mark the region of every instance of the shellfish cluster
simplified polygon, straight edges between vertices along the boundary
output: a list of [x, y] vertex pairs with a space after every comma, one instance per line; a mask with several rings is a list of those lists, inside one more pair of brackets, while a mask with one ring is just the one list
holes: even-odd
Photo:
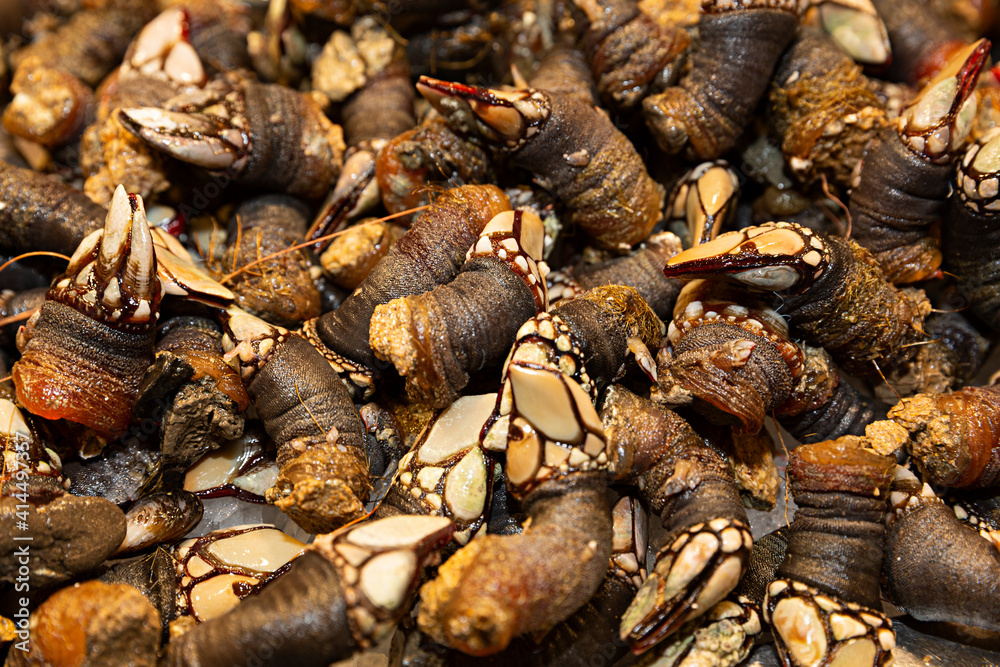
[[987, 64], [999, 14], [992, 2], [893, 0], [484, 0], [30, 0], [4, 8], [0, 100], [0, 654], [8, 665], [329, 665], [390, 643], [394, 665], [739, 665], [763, 642], [785, 667], [888, 667], [901, 653], [900, 626], [989, 649], [1000, 647], [1000, 392], [986, 360], [1000, 328], [1000, 81]]

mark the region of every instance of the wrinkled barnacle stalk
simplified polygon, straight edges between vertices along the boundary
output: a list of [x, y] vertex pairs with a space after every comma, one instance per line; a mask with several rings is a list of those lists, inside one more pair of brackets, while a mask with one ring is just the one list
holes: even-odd
[[871, 0], [886, 28], [891, 44], [892, 60], [888, 75], [893, 80], [901, 80], [913, 85], [935, 76], [955, 54], [965, 48], [974, 38], [956, 29], [955, 25], [929, 4], [915, 0]]
[[351, 526], [335, 533], [319, 536], [303, 555], [292, 561], [287, 572], [256, 595], [243, 601], [228, 613], [194, 628], [169, 643], [165, 664], [169, 667], [207, 667], [220, 664], [244, 664], [254, 660], [270, 667], [293, 664], [303, 667], [323, 667], [372, 646], [385, 637], [408, 610], [424, 568], [437, 560], [437, 549], [450, 540], [453, 529], [451, 522], [441, 517], [399, 516]]
[[[554, 627], [541, 639], [529, 635], [514, 638], [505, 650], [486, 657], [470, 657], [453, 650], [448, 651], [445, 664], [455, 667], [473, 666], [494, 667], [515, 664], [536, 667], [571, 667], [588, 662], [595, 656], [601, 656], [610, 665], [623, 658], [628, 646], [617, 638], [617, 628], [622, 612], [626, 609], [645, 577], [646, 537], [647, 516], [639, 501], [632, 496], [623, 496], [612, 509], [613, 529], [612, 554], [608, 571], [596, 594], [574, 614]], [[419, 665], [442, 664], [434, 660], [445, 649], [432, 643], [421, 633], [410, 633], [404, 648], [404, 664]]]
[[147, 24], [132, 42], [122, 64], [112, 76], [113, 84], [102, 87], [95, 121], [87, 127], [81, 139], [80, 162], [87, 179], [84, 184], [84, 192], [95, 201], [105, 204], [112, 198], [115, 187], [120, 183], [128, 190], [147, 198], [167, 190], [170, 186], [167, 161], [162, 154], [124, 128], [115, 112], [122, 107], [159, 107], [177, 94], [196, 92], [207, 80], [204, 68], [196, 51], [189, 41], [190, 27], [188, 12], [184, 8], [174, 7], [167, 9]]
[[704, 614], [733, 590], [747, 565], [753, 543], [748, 521], [730, 466], [723, 455], [706, 444], [682, 418], [616, 385], [608, 390], [601, 414], [611, 451], [613, 479], [637, 485], [643, 498], [659, 516], [666, 533], [654, 567], [621, 620], [620, 635], [636, 653], [643, 653], [688, 622]]
[[[571, 615], [591, 598], [604, 578], [612, 545], [611, 516], [606, 494], [609, 453], [593, 398], [621, 371], [633, 338], [633, 348], [655, 343], [663, 325], [630, 287], [600, 287], [547, 313], [540, 314], [522, 326], [507, 363], [495, 413], [484, 428], [484, 447], [506, 449], [506, 472], [509, 489], [529, 515], [530, 524], [520, 535], [485, 535], [471, 541], [442, 566], [436, 579], [422, 587], [418, 627], [434, 640], [473, 655], [487, 655], [503, 650], [515, 636], [531, 631], [544, 633]], [[564, 568], [566, 560], [574, 563], [574, 568]]]
[[642, 160], [632, 143], [613, 125], [608, 117], [574, 96], [532, 88], [513, 91], [503, 91], [436, 80], [425, 76], [417, 84], [418, 91], [444, 116], [452, 127], [506, 153], [511, 165], [529, 170], [565, 207], [565, 221], [578, 226], [604, 248], [624, 250], [646, 238], [662, 216], [663, 189], [650, 177]]
[[521, 324], [536, 314], [548, 310], [546, 282], [547, 266], [541, 262], [544, 236], [543, 222], [531, 212], [507, 211], [496, 215], [485, 227], [466, 255], [466, 261], [455, 279], [426, 293], [394, 300], [376, 307], [370, 323], [370, 344], [377, 357], [390, 361], [405, 379], [409, 398], [440, 409], [452, 403], [469, 381], [470, 373], [502, 363]]
[[853, 374], [874, 375], [876, 363], [883, 367], [902, 365], [915, 356], [916, 348], [908, 344], [924, 341], [923, 322], [932, 309], [923, 291], [897, 288], [888, 283], [872, 255], [852, 241], [816, 233], [794, 223], [776, 222], [724, 234], [712, 241], [685, 251], [669, 259], [663, 273], [669, 277], [694, 277], [709, 278], [721, 274], [754, 290], [775, 292], [783, 316], [812, 343], [825, 348], [837, 363]]
[[550, 273], [547, 281], [551, 304], [555, 304], [561, 299], [572, 299], [589, 289], [605, 285], [624, 285], [634, 288], [660, 319], [668, 319], [680, 288], [680, 281], [666, 278], [661, 271], [665, 261], [682, 250], [680, 239], [671, 232], [660, 232], [650, 236], [626, 256], [614, 257], [591, 263], [583, 261], [560, 271]]
[[[358, 75], [364, 84], [345, 101], [341, 116], [347, 149], [344, 165], [337, 182], [327, 197], [306, 236], [310, 240], [341, 230], [349, 221], [377, 204], [381, 200], [380, 183], [376, 179], [376, 164], [381, 152], [392, 139], [414, 127], [416, 123], [413, 106], [415, 94], [410, 78], [410, 68], [402, 46], [394, 41], [390, 33], [370, 15], [360, 18], [352, 27], [353, 41], [343, 33], [335, 32], [325, 48], [324, 53], [339, 41], [337, 36], [342, 36], [353, 45], [339, 55], [361, 69]], [[342, 86], [343, 72], [336, 66], [328, 83], [335, 88]]]
[[11, 667], [33, 667], [37, 665], [75, 664], [80, 666], [126, 664], [136, 667], [155, 667], [161, 642], [159, 613], [137, 589], [125, 584], [109, 584], [94, 580], [60, 589], [32, 612], [28, 625], [30, 640], [24, 650], [12, 649], [5, 664]]
[[115, 437], [127, 430], [143, 373], [153, 360], [153, 340], [161, 293], [153, 242], [141, 199], [118, 186], [103, 229], [87, 236], [76, 250], [65, 273], [52, 286], [40, 311], [18, 332], [18, 346], [23, 356], [14, 366], [12, 374], [19, 402], [30, 412], [51, 420], [63, 418], [85, 425], [104, 437]]
[[[878, 132], [886, 123], [883, 107], [876, 94], [874, 85], [862, 74], [860, 66], [819, 30], [802, 27], [796, 40], [777, 65], [769, 97], [768, 122], [771, 133], [780, 144], [788, 167], [795, 177], [805, 185], [811, 185], [824, 178], [845, 193], [854, 186], [864, 153]], [[836, 6], [829, 1], [820, 8]]]
[[400, 459], [396, 475], [385, 497], [373, 514], [374, 519], [401, 514], [444, 516], [455, 523], [454, 541], [465, 545], [486, 523], [487, 501], [492, 483], [493, 463], [486, 455], [479, 442], [480, 433], [496, 402], [496, 394], [460, 397], [431, 419], [409, 452]]
[[68, 494], [69, 481], [63, 477], [60, 459], [56, 453], [44, 445], [18, 407], [10, 400], [0, 399], [0, 539], [0, 581], [13, 586], [18, 580], [25, 584], [24, 575], [18, 573], [19, 564], [18, 552], [24, 553], [24, 542], [16, 539], [26, 534], [31, 535], [31, 569], [26, 584], [39, 588], [64, 582], [96, 568], [118, 548], [126, 534], [126, 522], [123, 512], [109, 500], [96, 497], [82, 497]]
[[879, 66], [887, 64], [891, 59], [891, 46], [886, 27], [871, 0], [821, 0], [813, 4], [818, 7], [819, 23], [837, 45], [854, 61], [869, 66]]
[[586, 15], [588, 23], [581, 37], [581, 45], [587, 55], [601, 99], [612, 108], [626, 112], [636, 109], [650, 90], [671, 84], [676, 77], [683, 61], [681, 57], [691, 41], [686, 30], [680, 27], [667, 28], [653, 20], [634, 3], [624, 0], [575, 0], [574, 4]]
[[155, 13], [155, 4], [139, 0], [87, 8], [77, 12], [56, 30], [44, 31], [28, 44], [11, 54], [11, 64], [15, 69], [12, 86], [15, 96], [4, 110], [3, 122], [6, 129], [15, 135], [50, 146], [69, 141], [82, 128], [92, 110], [94, 89], [120, 61], [134, 35]]
[[[598, 105], [598, 93], [589, 63], [583, 52], [574, 47], [557, 40], [552, 49], [548, 51], [538, 64], [538, 68], [531, 77], [528, 85], [539, 89], [573, 96], [590, 106]], [[517, 85], [521, 85], [520, 80]]]
[[1000, 181], [1000, 130], [993, 130], [977, 140], [968, 150], [958, 166], [948, 210], [942, 228], [942, 245], [945, 269], [957, 277], [957, 289], [968, 301], [969, 308], [995, 330], [1000, 330], [1000, 268], [998, 264], [1000, 241], [998, 221]]
[[777, 648], [785, 665], [801, 667], [824, 664], [830, 667], [882, 667], [891, 663], [895, 639], [892, 623], [881, 611], [880, 584], [883, 533], [882, 518], [895, 467], [895, 458], [880, 456], [857, 446], [852, 439], [845, 438], [800, 447], [792, 451], [787, 469], [790, 489], [799, 508], [789, 529], [786, 556], [767, 592], [763, 605], [763, 616], [773, 629]]
[[249, 405], [249, 399], [238, 373], [223, 360], [222, 330], [212, 319], [195, 316], [180, 316], [169, 320], [160, 327], [161, 338], [156, 344], [154, 361], [143, 376], [133, 414], [142, 417], [147, 416], [159, 422], [159, 449], [166, 466], [187, 465], [225, 441], [242, 436], [244, 424], [243, 412]]
[[235, 181], [248, 186], [256, 186], [310, 199], [324, 195], [334, 183], [340, 171], [344, 148], [341, 129], [328, 120], [323, 111], [325, 96], [303, 93], [278, 85], [258, 83], [229, 73], [196, 93], [176, 97], [164, 104], [168, 108], [136, 107], [120, 109], [116, 115], [124, 127], [154, 147], [179, 160], [230, 176]]
[[673, 219], [685, 221], [688, 230], [687, 247], [694, 246], [715, 238], [734, 217], [740, 193], [739, 177], [726, 160], [720, 159], [701, 163], [682, 176], [667, 199], [667, 215]]
[[776, 420], [794, 437], [803, 444], [835, 439], [844, 435], [865, 436], [867, 425], [885, 419], [889, 406], [862, 394], [841, 376], [829, 354], [824, 349], [801, 344], [804, 355], [803, 370], [788, 399], [775, 413]]
[[5, 161], [0, 161], [0, 197], [6, 204], [0, 211], [0, 252], [13, 254], [41, 250], [72, 254], [85, 237], [103, 227], [108, 210], [89, 199], [86, 195], [48, 175], [12, 165]]
[[786, 402], [804, 367], [804, 354], [800, 347], [791, 341], [786, 322], [779, 314], [753, 297], [730, 286], [704, 280], [693, 280], [683, 288], [674, 309], [675, 316], [668, 327], [668, 337], [674, 352], [658, 354], [658, 389], [664, 402], [672, 403], [671, 398], [681, 394], [696, 397], [695, 408], [717, 419], [730, 416], [729, 421], [737, 421], [747, 433], [755, 433], [761, 429], [766, 415]]
[[460, 136], [437, 114], [430, 114], [416, 127], [400, 133], [391, 138], [379, 152], [375, 164], [375, 173], [384, 206], [393, 214], [428, 204], [431, 200], [430, 186], [435, 184], [446, 186], [450, 183], [478, 184], [493, 181], [492, 163], [485, 151], [467, 139]]
[[355, 292], [337, 309], [306, 325], [305, 336], [330, 350], [326, 354], [335, 363], [343, 366], [351, 382], [367, 393], [371, 392], [376, 359], [369, 345], [370, 323], [375, 307], [397, 298], [423, 293], [451, 280], [458, 274], [467, 252], [488, 222], [497, 214], [510, 208], [509, 200], [496, 185], [455, 187], [438, 198], [431, 207], [415, 221], [409, 232], [398, 241], [372, 270]]
[[909, 432], [908, 450], [926, 480], [931, 483], [956, 488], [992, 488], [1000, 486], [1000, 386], [990, 385], [977, 387], [966, 387], [960, 390], [939, 395], [919, 394], [911, 398], [905, 398], [888, 412], [888, 418]]
[[789, 0], [704, 0], [698, 26], [700, 45], [691, 57], [692, 67], [679, 84], [644, 99], [643, 110], [646, 122], [661, 148], [671, 154], [683, 151], [690, 157], [700, 159], [715, 159], [733, 147], [751, 118], [758, 101], [765, 92], [778, 57], [794, 36], [798, 20], [796, 3]]
[[974, 90], [990, 48], [989, 40], [980, 40], [955, 55], [949, 63], [902, 111], [894, 127], [885, 127], [864, 161], [858, 186], [852, 191], [849, 207], [851, 213], [854, 239], [873, 253], [891, 283], [911, 283], [931, 277], [939, 268], [942, 258], [938, 242], [929, 235], [929, 227], [944, 215], [953, 161], [961, 154], [976, 115], [977, 97]]
[[223, 344], [230, 362], [238, 368], [259, 416], [278, 449], [279, 476], [265, 496], [310, 534], [327, 532], [361, 517], [371, 489], [369, 470], [364, 448], [365, 428], [343, 382], [324, 357], [303, 337], [273, 326], [232, 306], [225, 314]]
[[273, 259], [259, 263], [235, 276], [231, 283], [237, 306], [275, 325], [293, 327], [320, 315], [320, 295], [311, 272], [316, 264], [304, 250], [282, 252], [300, 241], [306, 232], [309, 210], [303, 201], [281, 195], [266, 195], [245, 201], [234, 212], [229, 224], [226, 251], [222, 261], [222, 271], [235, 273], [241, 268], [264, 257], [274, 255]]
[[954, 510], [939, 499], [927, 484], [921, 484], [912, 474], [900, 467], [890, 497], [890, 510], [886, 517], [886, 538], [884, 570], [888, 593], [894, 603], [918, 620], [970, 625], [995, 631], [1000, 630], [1000, 554], [995, 543], [961, 521], [958, 508]]

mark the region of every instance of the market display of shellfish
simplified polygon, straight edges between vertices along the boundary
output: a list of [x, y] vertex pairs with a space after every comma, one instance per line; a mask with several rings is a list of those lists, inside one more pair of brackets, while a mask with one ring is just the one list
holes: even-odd
[[997, 217], [1000, 213], [1000, 71], [991, 67], [991, 38], [1000, 33], [998, 0], [398, 0], [0, 0], [0, 523], [0, 662], [9, 667], [389, 666], [904, 667], [932, 664], [1000, 664], [1000, 333]]

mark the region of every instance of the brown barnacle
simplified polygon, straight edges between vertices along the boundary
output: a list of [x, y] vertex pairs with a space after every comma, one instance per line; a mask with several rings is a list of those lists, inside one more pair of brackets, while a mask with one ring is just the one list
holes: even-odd
[[883, 515], [895, 468], [895, 458], [881, 456], [857, 446], [853, 437], [798, 447], [791, 453], [787, 470], [790, 490], [799, 508], [790, 527], [785, 558], [767, 589], [762, 615], [773, 628], [778, 651], [785, 664], [800, 666], [823, 664], [839, 667], [882, 666], [891, 663], [896, 640], [891, 621], [881, 611], [880, 576], [883, 559]]
[[674, 308], [674, 318], [668, 328], [668, 338], [674, 350], [659, 386], [660, 396], [669, 396], [673, 388], [666, 383], [676, 383], [696, 397], [695, 407], [715, 420], [726, 419], [742, 426], [748, 434], [761, 430], [766, 415], [786, 402], [794, 385], [804, 368], [804, 356], [800, 347], [791, 341], [786, 322], [778, 313], [751, 296], [729, 286], [712, 281], [695, 280], [684, 286]]
[[152, 146], [179, 160], [204, 168], [222, 178], [227, 178], [246, 186], [255, 186], [309, 199], [323, 196], [336, 181], [342, 166], [344, 147], [341, 128], [326, 117], [323, 109], [328, 101], [321, 93], [304, 93], [279, 85], [258, 83], [235, 73], [230, 73], [192, 93], [179, 95], [163, 105], [168, 108], [136, 107], [118, 109], [116, 116], [126, 129]]
[[851, 193], [850, 206], [853, 235], [859, 244], [872, 251], [890, 282], [898, 284], [915, 282], [933, 276], [940, 266], [942, 257], [938, 241], [931, 233], [931, 226], [944, 216], [954, 162], [962, 152], [975, 117], [977, 100], [974, 89], [990, 47], [989, 40], [980, 40], [957, 53], [943, 70], [905, 107], [894, 125], [883, 129], [865, 159], [858, 186]]
[[623, 285], [634, 288], [659, 318], [669, 318], [680, 287], [681, 282], [663, 277], [662, 268], [667, 259], [681, 251], [681, 242], [672, 232], [661, 232], [651, 235], [626, 256], [609, 258], [596, 262], [581, 261], [566, 271], [581, 292], [604, 285]]
[[274, 486], [267, 491], [266, 498], [289, 516], [308, 533], [320, 533], [335, 529], [362, 516], [371, 487], [364, 448], [365, 428], [340, 376], [314, 347], [302, 337], [277, 328], [234, 307], [228, 312], [224, 326], [226, 333], [223, 343], [230, 361], [238, 366], [258, 415], [278, 449], [277, 460], [280, 471]]
[[[345, 140], [348, 147], [343, 168], [336, 184], [329, 194], [309, 231], [308, 238], [313, 239], [341, 230], [349, 220], [377, 205], [383, 199], [378, 176], [378, 156], [394, 138], [412, 129], [416, 123], [414, 112], [415, 91], [410, 80], [410, 69], [402, 47], [374, 16], [364, 16], [353, 24], [351, 37], [340, 31], [334, 32], [323, 51], [332, 48], [343, 53], [337, 67], [350, 70], [355, 75], [339, 78], [326, 84], [340, 91], [339, 96], [355, 85], [360, 87], [345, 101], [341, 115]], [[463, 169], [466, 161], [456, 155], [454, 160], [456, 168]], [[436, 142], [432, 139], [423, 147], [433, 151]], [[313, 85], [317, 88], [316, 73], [317, 59], [314, 69]], [[353, 82], [344, 88], [344, 80]]]
[[923, 322], [931, 311], [931, 305], [923, 290], [898, 289], [889, 283], [872, 255], [853, 241], [815, 232], [795, 223], [771, 222], [763, 225], [721, 235], [713, 241], [687, 250], [669, 259], [663, 273], [669, 277], [706, 278], [716, 276], [729, 278], [754, 290], [780, 293], [781, 313], [808, 342], [825, 348], [839, 365], [853, 375], [870, 376], [876, 374], [878, 365], [902, 365], [914, 357], [917, 343], [924, 342]]
[[833, 439], [846, 435], [863, 436], [869, 425], [886, 417], [888, 406], [864, 395], [842, 377], [830, 356], [824, 349], [803, 344], [801, 346], [804, 355], [803, 370], [786, 401], [775, 413], [776, 420], [797, 440], [804, 444]]
[[573, 96], [587, 104], [593, 106], [598, 104], [598, 94], [589, 64], [583, 52], [559, 41], [550, 49], [539, 62], [537, 70], [530, 76], [530, 84], [535, 87], [552, 92]]
[[431, 192], [427, 186], [449, 182], [476, 183], [488, 182], [492, 173], [491, 161], [485, 151], [454, 132], [442, 118], [432, 113], [416, 128], [406, 130], [391, 138], [379, 152], [376, 159], [375, 172], [384, 205], [390, 213], [396, 213], [428, 204], [431, 200]]
[[410, 70], [404, 51], [387, 27], [382, 26], [375, 16], [365, 16], [352, 23], [351, 32], [365, 65], [366, 83], [352, 96], [346, 100], [342, 114], [345, 138], [349, 146], [381, 150], [383, 143], [416, 125], [413, 105], [416, 93], [410, 80]]
[[684, 151], [691, 158], [714, 159], [732, 148], [748, 123], [759, 100], [766, 91], [773, 70], [783, 50], [793, 39], [798, 22], [797, 7], [794, 2], [757, 0], [730, 2], [723, 0], [706, 0], [698, 25], [700, 44], [691, 57], [692, 67], [677, 85], [643, 99], [643, 112], [648, 126], [662, 149], [672, 154]]
[[156, 545], [171, 543], [188, 533], [201, 520], [203, 508], [201, 501], [195, 496], [187, 491], [174, 489], [149, 494], [136, 501], [126, 514], [126, 535], [115, 555], [139, 552]]
[[223, 360], [222, 331], [211, 319], [195, 316], [181, 316], [167, 321], [161, 328], [162, 337], [156, 346], [155, 359], [143, 377], [134, 411], [138, 415], [147, 415], [160, 422], [160, 450], [166, 465], [185, 465], [218, 446], [221, 441], [239, 437], [242, 433], [244, 420], [242, 413], [249, 405], [249, 398], [238, 374]]
[[[587, 55], [601, 99], [612, 108], [626, 112], [636, 109], [651, 90], [673, 84], [679, 73], [683, 54], [692, 41], [687, 31], [680, 27], [668, 28], [656, 22], [635, 3], [625, 0], [575, 0], [575, 5], [586, 16], [588, 24], [581, 37], [581, 45]], [[534, 86], [545, 87], [533, 81]]]
[[959, 488], [992, 488], [1000, 484], [1000, 386], [970, 386], [953, 392], [938, 395], [920, 394], [903, 400], [889, 411], [889, 419], [908, 430], [910, 438], [907, 448], [927, 482], [944, 486]]
[[854, 178], [865, 151], [875, 136], [886, 123], [885, 113], [873, 87], [862, 73], [860, 68], [832, 39], [816, 29], [801, 28], [796, 40], [777, 65], [769, 98], [769, 125], [772, 133], [780, 144], [790, 170], [802, 184], [810, 185], [824, 178], [843, 192], [855, 185]]
[[[309, 223], [309, 211], [305, 204], [297, 199], [282, 195], [264, 195], [244, 202], [233, 213], [228, 230], [226, 251], [222, 261], [221, 271], [228, 273], [238, 273], [229, 283], [241, 308], [267, 321], [280, 326], [293, 327], [320, 315], [320, 295], [310, 272], [315, 262], [304, 250], [284, 252], [291, 246], [301, 241]], [[260, 260], [276, 254], [273, 259]]]
[[609, 568], [604, 580], [592, 598], [571, 616], [551, 629], [541, 642], [530, 635], [515, 637], [504, 651], [485, 657], [471, 657], [433, 643], [421, 633], [408, 634], [404, 648], [403, 664], [441, 664], [420, 661], [420, 656], [441, 655], [448, 650], [445, 664], [455, 667], [498, 667], [515, 664], [537, 667], [572, 667], [588, 661], [597, 654], [613, 665], [627, 654], [627, 645], [616, 638], [618, 621], [647, 574], [645, 569], [647, 520], [646, 511], [636, 497], [626, 494], [612, 507], [613, 529], [613, 548]]
[[673, 636], [657, 647], [641, 664], [659, 667], [697, 667], [701, 665], [711, 665], [715, 667], [730, 667], [740, 664], [748, 657], [758, 635], [763, 631], [759, 606], [746, 598], [733, 595], [718, 603], [704, 615], [687, 623]]
[[662, 217], [663, 188], [652, 179], [635, 147], [605, 114], [574, 96], [530, 87], [513, 91], [502, 91], [421, 77], [417, 89], [447, 120], [452, 127], [505, 153], [511, 165], [526, 169], [565, 206], [564, 223], [575, 224], [603, 248], [623, 251], [646, 238]]
[[180, 584], [176, 593], [178, 617], [190, 616], [198, 622], [204, 622], [225, 614], [245, 598], [258, 592], [264, 587], [288, 571], [289, 562], [301, 554], [306, 545], [268, 524], [262, 524], [216, 530], [200, 537], [186, 540], [177, 545], [173, 551], [176, 570]]
[[376, 360], [369, 344], [370, 321], [376, 307], [398, 298], [423, 293], [449, 281], [457, 275], [464, 261], [465, 255], [487, 223], [498, 213], [510, 209], [509, 201], [499, 188], [489, 185], [456, 187], [437, 198], [430, 208], [415, 221], [409, 232], [400, 239], [371, 271], [355, 292], [337, 309], [320, 317], [315, 324], [316, 335], [333, 353], [369, 369], [376, 368]]
[[468, 251], [465, 264], [454, 280], [427, 293], [394, 300], [376, 308], [371, 320], [370, 344], [377, 357], [389, 360], [406, 380], [407, 393], [412, 400], [426, 402], [439, 409], [453, 402], [468, 382], [471, 373], [502, 362], [522, 322], [548, 307], [545, 277], [548, 268], [541, 262], [544, 234], [542, 221], [533, 213], [508, 210], [497, 215], [485, 226], [479, 238]]
[[997, 234], [997, 197], [1000, 192], [1000, 160], [998, 156], [1000, 130], [993, 129], [979, 138], [969, 147], [958, 166], [946, 216], [942, 226], [942, 245], [944, 253], [944, 269], [957, 277], [957, 288], [971, 310], [994, 330], [1000, 329], [1000, 291], [998, 287], [997, 248], [1000, 243]]
[[645, 652], [687, 622], [704, 614], [733, 590], [747, 565], [752, 544], [748, 521], [729, 463], [721, 453], [711, 447], [679, 416], [616, 385], [608, 390], [601, 413], [611, 451], [613, 477], [618, 481], [637, 485], [642, 498], [658, 513], [666, 533], [653, 570], [622, 617], [619, 636], [630, 644], [635, 653]]
[[5, 253], [15, 253], [43, 250], [72, 254], [87, 235], [103, 227], [107, 212], [105, 208], [93, 202], [82, 193], [50, 176], [19, 167], [0, 159], [0, 196], [6, 205], [0, 210], [0, 250]]
[[907, 470], [899, 467], [890, 497], [890, 511], [886, 517], [886, 555], [883, 567], [887, 593], [891, 601], [917, 620], [983, 628], [994, 631], [1000, 630], [1000, 608], [996, 594], [1000, 581], [1000, 556], [995, 543], [959, 517], [970, 518], [960, 506], [950, 507], [935, 495], [928, 484], [922, 484]]
[[173, 6], [165, 10], [145, 26], [131, 43], [122, 63], [102, 84], [97, 92], [98, 102], [95, 121], [87, 127], [81, 140], [80, 164], [85, 176], [84, 192], [98, 203], [108, 204], [118, 183], [146, 198], [161, 193], [170, 187], [169, 164], [161, 154], [125, 128], [115, 112], [121, 107], [160, 106], [178, 94], [198, 89], [207, 79], [199, 57], [188, 39], [190, 29], [187, 10]]
[[396, 475], [384, 499], [372, 516], [376, 519], [400, 514], [444, 516], [455, 523], [454, 541], [463, 546], [485, 525], [487, 502], [492, 481], [492, 462], [487, 457], [479, 442], [480, 433], [496, 402], [496, 394], [460, 397], [433, 417], [407, 454], [399, 462]]
[[157, 10], [155, 4], [146, 0], [129, 0], [125, 2], [108, 4], [77, 12], [65, 23], [55, 30], [45, 33], [11, 55], [11, 64], [16, 67], [29, 58], [36, 57], [46, 66], [62, 68], [90, 87], [96, 86], [119, 63], [135, 33], [154, 16]]
[[[10, 400], [0, 399], [0, 447], [3, 456], [0, 468], [0, 580], [13, 585], [18, 579], [35, 589], [61, 583], [95, 569], [116, 550], [126, 534], [126, 522], [123, 512], [111, 502], [102, 498], [66, 494], [68, 481], [63, 479], [59, 457], [38, 438], [19, 409]], [[27, 565], [17, 556], [24, 553], [24, 535], [30, 535], [30, 566], [27, 581], [19, 568]]]
[[[606, 493], [609, 452], [592, 398], [615, 376], [625, 363], [630, 336], [654, 341], [663, 327], [633, 289], [616, 286], [596, 289], [547, 313], [539, 314], [521, 327], [504, 373], [504, 384], [494, 413], [484, 430], [484, 447], [505, 441], [507, 486], [521, 502], [531, 521], [521, 533], [513, 535], [485, 535], [472, 540], [441, 567], [436, 578], [423, 586], [418, 626], [436, 641], [475, 656], [489, 655], [504, 650], [515, 636], [528, 632], [545, 632], [572, 615], [593, 595], [603, 580], [612, 548], [612, 521]], [[569, 558], [575, 565], [569, 571], [561, 565]]]
[[62, 589], [50, 597], [33, 612], [29, 621], [30, 642], [27, 650], [12, 650], [6, 664], [12, 667], [90, 667], [127, 664], [136, 667], [155, 667], [158, 663], [158, 652], [160, 648], [160, 620], [158, 612], [137, 589], [125, 584], [109, 584], [98, 581], [87, 581]]
[[442, 517], [398, 516], [354, 525], [336, 533], [319, 536], [303, 555], [292, 561], [283, 575], [224, 615], [203, 623], [170, 642], [164, 664], [173, 667], [259, 662], [262, 667], [279, 667], [290, 663], [310, 667], [321, 667], [346, 658], [383, 640], [408, 610], [425, 567], [436, 562], [437, 549], [449, 541], [454, 527]]
[[[548, 313], [542, 313], [522, 324], [503, 373], [505, 379], [512, 364], [556, 370], [569, 377], [595, 400], [600, 392], [623, 373], [625, 359], [631, 351], [643, 368], [651, 368], [654, 361], [648, 349], [657, 345], [663, 334], [663, 324], [634, 288], [618, 285], [606, 285], [591, 289], [574, 299], [560, 303]], [[487, 450], [501, 451], [505, 449], [514, 397], [509, 383], [505, 381], [498, 396], [497, 407], [484, 429], [483, 444]], [[595, 351], [589, 355], [583, 354], [588, 348]]]
[[141, 199], [118, 186], [103, 230], [88, 235], [76, 250], [65, 273], [54, 282], [39, 313], [17, 335], [22, 357], [14, 366], [12, 374], [19, 401], [29, 412], [48, 419], [65, 419], [82, 424], [105, 437], [121, 435], [129, 425], [141, 378], [153, 359], [153, 338], [161, 292], [152, 240]]
[[934, 2], [926, 3], [915, 0], [873, 0], [874, 5], [884, 23], [890, 39], [892, 54], [891, 66], [887, 74], [890, 79], [915, 85], [935, 76], [955, 54], [965, 48], [975, 38], [973, 33], [964, 31], [949, 18], [941, 14]]
[[901, 396], [909, 396], [919, 393], [938, 394], [963, 385], [971, 381], [987, 358], [990, 343], [958, 312], [935, 312], [927, 318], [923, 327], [926, 339], [919, 345], [913, 358], [901, 366], [882, 368], [885, 377], [884, 382], [875, 387], [874, 392], [878, 399], [891, 404]]
[[319, 257], [321, 265], [334, 284], [348, 290], [353, 290], [361, 284], [374, 267], [388, 252], [394, 243], [406, 233], [406, 228], [394, 222], [380, 222], [372, 217], [361, 221], [333, 240]]
[[16, 72], [10, 88], [14, 96], [3, 111], [3, 125], [12, 135], [33, 141], [48, 147], [60, 145], [75, 138], [91, 118], [94, 112], [94, 92], [81, 81], [63, 69], [44, 66], [36, 55], [22, 61]]

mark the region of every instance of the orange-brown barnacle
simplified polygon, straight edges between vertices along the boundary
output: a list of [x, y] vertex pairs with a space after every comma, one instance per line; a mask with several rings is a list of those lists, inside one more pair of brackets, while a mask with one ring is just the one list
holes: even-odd
[[809, 288], [827, 268], [831, 258], [830, 251], [819, 235], [797, 224], [784, 222], [771, 222], [763, 225], [721, 235], [714, 240], [689, 249], [669, 259], [663, 273], [668, 277], [708, 277], [714, 274], [722, 274], [751, 288], [760, 290], [801, 292]]
[[951, 56], [947, 65], [927, 84], [910, 104], [900, 114], [897, 127], [901, 140], [915, 153], [936, 162], [950, 162], [963, 147], [975, 119], [978, 99], [974, 92], [981, 71], [989, 54], [991, 43], [984, 38]]
[[21, 337], [25, 344], [20, 361], [14, 366], [12, 374], [19, 401], [28, 411], [48, 419], [66, 419], [86, 425], [104, 436], [116, 436], [128, 428], [141, 377], [153, 359], [153, 338], [161, 292], [152, 240], [140, 197], [128, 195], [120, 185], [115, 193], [102, 236], [92, 235], [84, 240], [70, 264], [71, 273], [64, 274], [50, 290], [29, 337]]
[[544, 93], [529, 88], [510, 92], [444, 81], [422, 76], [417, 85], [418, 90], [453, 126], [471, 134], [477, 134], [490, 141], [505, 146], [509, 149], [515, 149], [536, 135], [549, 116], [550, 104]]

